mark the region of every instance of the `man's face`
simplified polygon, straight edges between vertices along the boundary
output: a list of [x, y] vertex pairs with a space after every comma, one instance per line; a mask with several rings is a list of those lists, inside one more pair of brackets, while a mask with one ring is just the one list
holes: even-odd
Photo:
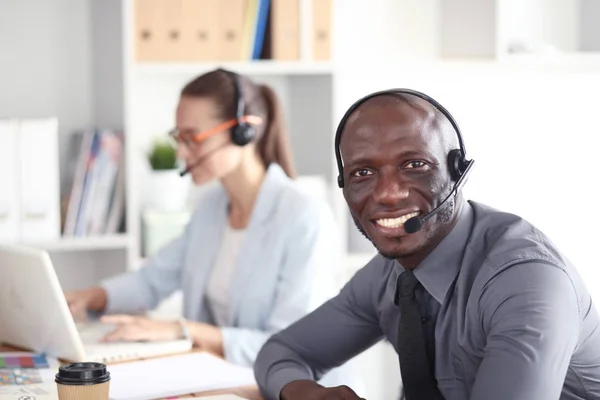
[[448, 194], [453, 184], [448, 173], [447, 156], [452, 140], [447, 137], [449, 131], [439, 128], [445, 124], [430, 105], [421, 103], [411, 104], [390, 96], [381, 96], [364, 103], [347, 121], [341, 139], [340, 148], [344, 165], [344, 195], [357, 226], [384, 256], [393, 259], [420, 259], [447, 233], [453, 214], [453, 202], [449, 202], [416, 233], [409, 234], [404, 231], [403, 223], [411, 217], [426, 214], [436, 207]]

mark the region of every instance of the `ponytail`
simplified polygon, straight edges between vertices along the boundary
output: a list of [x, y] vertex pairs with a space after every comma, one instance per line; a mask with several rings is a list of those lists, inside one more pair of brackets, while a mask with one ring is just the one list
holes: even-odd
[[279, 164], [288, 176], [293, 179], [297, 176], [294, 165], [289, 136], [285, 126], [284, 118], [282, 109], [275, 92], [269, 87], [265, 85], [260, 85], [259, 90], [265, 101], [267, 110], [265, 131], [258, 141], [257, 146], [259, 154], [266, 166], [273, 162]]

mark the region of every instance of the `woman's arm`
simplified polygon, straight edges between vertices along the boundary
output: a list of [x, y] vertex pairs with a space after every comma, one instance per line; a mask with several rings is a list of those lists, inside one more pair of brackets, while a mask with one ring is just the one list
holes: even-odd
[[106, 292], [106, 306], [104, 312], [110, 314], [115, 313], [134, 314], [143, 312], [153, 309], [163, 300], [180, 287], [183, 262], [187, 240], [185, 233], [161, 249], [146, 265], [137, 271], [110, 278], [102, 282], [101, 286]]

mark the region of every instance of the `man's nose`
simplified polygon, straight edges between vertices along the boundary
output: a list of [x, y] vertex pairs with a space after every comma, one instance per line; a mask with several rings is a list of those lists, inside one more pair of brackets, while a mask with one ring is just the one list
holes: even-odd
[[391, 206], [396, 206], [407, 198], [409, 194], [409, 189], [407, 183], [403, 181], [400, 175], [397, 172], [395, 173], [380, 174], [375, 188], [372, 194], [374, 200], [379, 203]]

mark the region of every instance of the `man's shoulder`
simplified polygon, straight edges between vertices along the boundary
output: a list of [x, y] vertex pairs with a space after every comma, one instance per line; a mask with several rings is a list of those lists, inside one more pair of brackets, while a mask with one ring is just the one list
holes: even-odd
[[546, 234], [529, 221], [518, 215], [508, 212], [501, 211], [492, 207], [478, 202], [470, 201], [474, 214], [474, 223], [468, 244], [469, 248], [476, 252], [488, 262], [494, 265], [505, 264], [512, 261], [525, 260], [538, 260], [557, 265], [565, 265], [567, 261], [559, 249]]
[[515, 214], [501, 211], [489, 206], [470, 201], [475, 216], [472, 230], [468, 243], [469, 255], [471, 259], [469, 264], [475, 267], [476, 271], [473, 284], [482, 290], [493, 280], [502, 274], [520, 274], [524, 273], [521, 268], [537, 267], [528, 269], [526, 273], [543, 275], [550, 269], [557, 269], [563, 272], [564, 279], [572, 282], [577, 288], [578, 292], [585, 291], [581, 278], [576, 268], [561, 252], [551, 239], [529, 221]]

